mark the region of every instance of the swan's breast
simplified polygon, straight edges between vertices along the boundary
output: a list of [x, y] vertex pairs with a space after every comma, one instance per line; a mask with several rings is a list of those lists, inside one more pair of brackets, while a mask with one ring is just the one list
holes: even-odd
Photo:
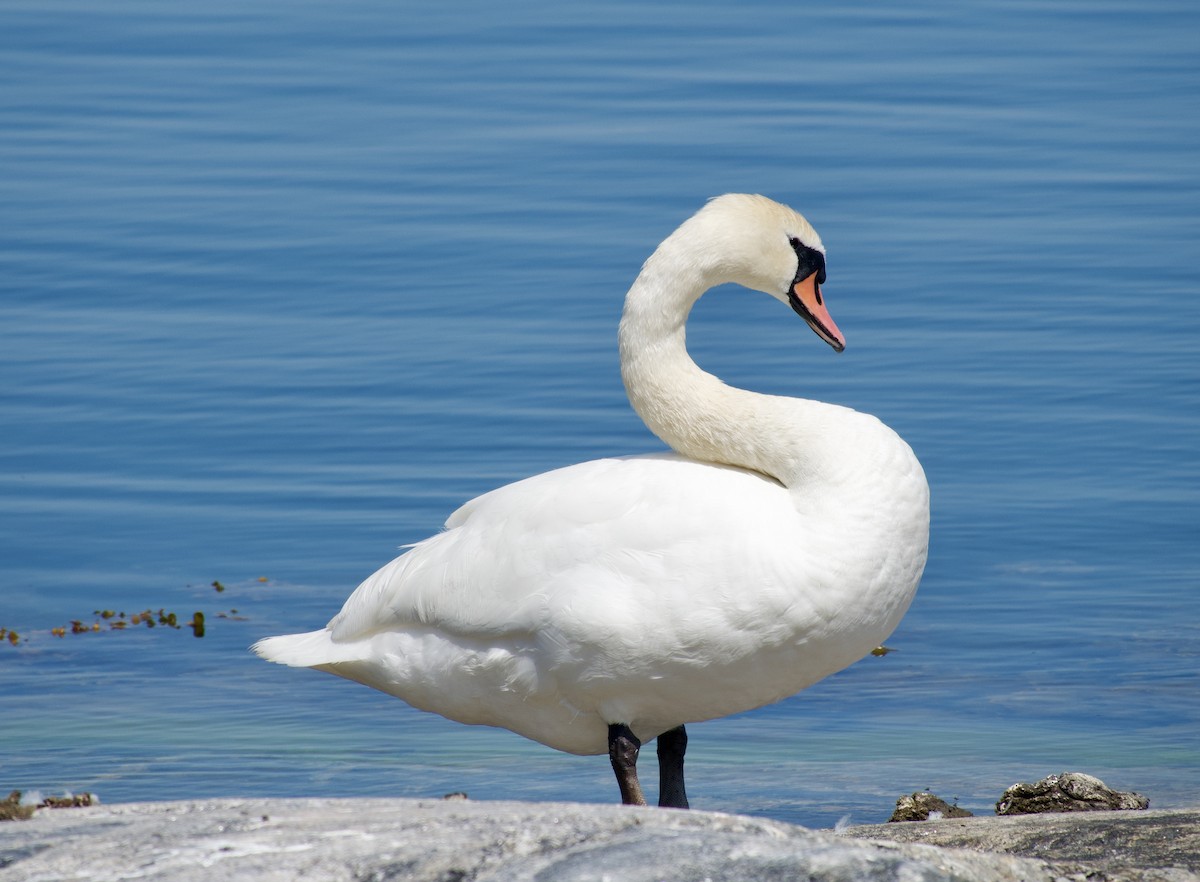
[[912, 600], [926, 562], [929, 531], [929, 488], [923, 469], [911, 448], [895, 431], [871, 415], [838, 408], [838, 420], [823, 433], [817, 457], [822, 464], [819, 479], [792, 489], [799, 508], [811, 511], [810, 520], [822, 537], [821, 541], [839, 560], [839, 579], [845, 587], [838, 597], [836, 613], [848, 629], [880, 632], [880, 641], [896, 627]]

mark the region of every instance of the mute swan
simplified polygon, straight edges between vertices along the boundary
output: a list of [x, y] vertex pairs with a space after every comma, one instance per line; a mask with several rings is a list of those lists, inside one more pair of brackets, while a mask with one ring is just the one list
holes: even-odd
[[911, 603], [927, 557], [929, 490], [921, 467], [908, 445], [877, 419], [842, 406], [738, 390], [699, 369], [686, 352], [684, 324], [695, 301], [711, 286], [734, 281], [791, 305], [823, 340], [840, 353], [845, 343], [823, 300], [825, 253], [817, 233], [799, 213], [761, 196], [730, 194], [711, 200], [652, 253], [627, 295], [618, 335], [622, 374], [633, 409], [674, 452], [596, 460], [548, 472], [483, 494], [452, 513], [442, 532], [417, 544], [363, 582], [324, 629], [264, 639], [252, 648], [267, 661], [321, 670], [380, 689], [416, 707], [460, 722], [503, 727], [563, 752], [610, 755], [624, 804], [646, 804], [635, 770], [640, 744], [658, 737], [660, 805], [687, 808], [683, 769], [687, 723], [730, 715], [783, 699], [860, 659], [892, 632]]

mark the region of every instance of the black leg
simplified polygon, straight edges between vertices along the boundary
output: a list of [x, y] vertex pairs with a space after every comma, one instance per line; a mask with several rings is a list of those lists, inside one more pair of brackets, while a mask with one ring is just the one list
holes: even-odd
[[620, 789], [623, 805], [647, 805], [637, 776], [636, 765], [641, 743], [625, 724], [610, 724], [608, 731], [608, 740], [610, 760]]
[[684, 783], [684, 756], [687, 744], [687, 737], [685, 727], [681, 725], [658, 736], [657, 744], [660, 778], [660, 791], [659, 806], [685, 809], [689, 808]]

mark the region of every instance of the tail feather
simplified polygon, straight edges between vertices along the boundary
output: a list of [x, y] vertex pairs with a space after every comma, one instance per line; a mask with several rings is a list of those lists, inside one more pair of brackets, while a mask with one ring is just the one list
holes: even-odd
[[354, 643], [335, 644], [328, 628], [310, 632], [264, 638], [253, 645], [251, 650], [267, 661], [294, 667], [314, 667], [359, 660], [359, 653]]

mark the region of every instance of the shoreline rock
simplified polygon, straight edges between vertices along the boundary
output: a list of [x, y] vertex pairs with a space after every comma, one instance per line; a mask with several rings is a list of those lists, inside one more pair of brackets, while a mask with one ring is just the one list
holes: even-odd
[[973, 813], [954, 804], [950, 804], [929, 791], [918, 791], [900, 798], [896, 801], [896, 807], [887, 823], [921, 822], [932, 819], [974, 817]]
[[1105, 880], [1176, 880], [1200, 878], [1200, 809], [1161, 809], [1132, 811], [1118, 810], [973, 817], [906, 823], [891, 823], [848, 828], [845, 835], [862, 840], [888, 840], [900, 843], [919, 843], [954, 849], [968, 849], [1050, 861], [1066, 878]]
[[1109, 810], [1135, 811], [1146, 810], [1149, 806], [1149, 799], [1137, 793], [1116, 791], [1094, 776], [1076, 772], [1066, 772], [1046, 777], [1036, 782], [1015, 784], [1006, 789], [995, 807], [996, 815], [1010, 815]]
[[667, 879], [758, 880], [812, 879], [839, 882], [900, 879], [975, 882], [1082, 880], [1173, 882], [1200, 880], [1200, 810], [1112, 812], [1005, 818], [975, 818], [851, 828], [841, 833], [816, 831], [768, 820], [711, 813], [579, 804], [363, 799], [220, 799], [184, 802], [121, 804], [38, 812], [32, 820], [0, 825], [0, 881], [13, 882], [89, 879], [198, 880], [427, 880], [431, 882], [581, 882], [605, 879], [638, 882]]

